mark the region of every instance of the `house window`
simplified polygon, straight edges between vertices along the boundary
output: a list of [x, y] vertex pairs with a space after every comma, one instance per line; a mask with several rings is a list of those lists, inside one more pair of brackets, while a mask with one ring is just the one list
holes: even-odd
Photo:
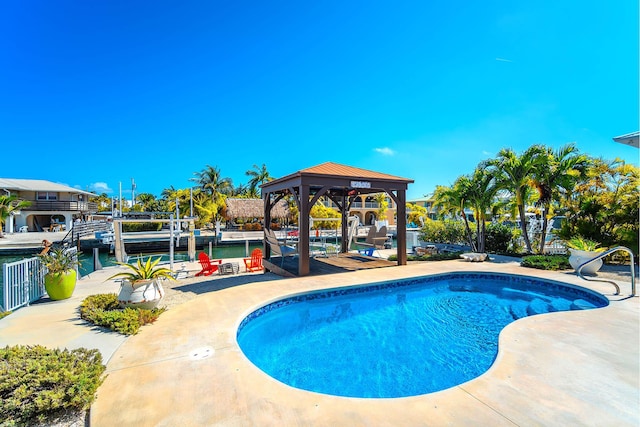
[[49, 192], [37, 192], [36, 195], [36, 200], [41, 201], [50, 200], [54, 200], [53, 201], [57, 200], [57, 193]]

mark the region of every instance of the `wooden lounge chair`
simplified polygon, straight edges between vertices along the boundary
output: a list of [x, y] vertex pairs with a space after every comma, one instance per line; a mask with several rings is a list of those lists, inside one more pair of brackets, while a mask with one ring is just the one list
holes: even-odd
[[295, 247], [280, 243], [273, 231], [269, 229], [264, 229], [265, 236], [265, 240], [269, 246], [271, 251], [272, 256], [281, 256], [281, 269], [283, 266], [285, 256], [297, 256], [299, 251]]
[[246, 272], [262, 271], [263, 269], [262, 258], [263, 260], [263, 254], [260, 249], [256, 248], [251, 253], [251, 257], [243, 259], [245, 266]]
[[222, 262], [222, 260], [211, 260], [207, 254], [202, 251], [199, 255], [199, 261], [203, 269], [194, 276], [202, 276], [200, 275], [208, 276], [217, 271], [219, 266]]
[[383, 249], [384, 245], [387, 240], [387, 230], [386, 226], [382, 226], [378, 231], [375, 226], [371, 226], [364, 242], [356, 241], [356, 245], [364, 248], [359, 248], [358, 251], [361, 255], [373, 256], [374, 250]]

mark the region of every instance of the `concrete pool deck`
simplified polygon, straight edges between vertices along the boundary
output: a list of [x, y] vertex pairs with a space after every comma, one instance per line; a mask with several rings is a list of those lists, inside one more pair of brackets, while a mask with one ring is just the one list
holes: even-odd
[[[83, 295], [74, 295], [71, 301], [32, 305], [0, 320], [0, 344], [40, 344], [65, 347], [67, 342], [102, 343], [108, 359], [106, 379], [91, 410], [91, 426], [133, 425], [146, 426], [202, 425], [251, 426], [424, 425], [558, 426], [577, 425], [612, 426], [636, 426], [640, 424], [640, 306], [638, 297], [628, 298], [630, 283], [620, 282], [623, 295], [613, 296], [613, 286], [605, 283], [586, 282], [567, 272], [549, 272], [524, 268], [513, 262], [470, 263], [462, 261], [444, 261], [320, 276], [286, 279], [266, 275], [225, 277], [184, 284], [179, 291], [191, 296], [170, 307], [154, 325], [142, 328], [139, 334], [125, 339], [116, 334], [95, 331], [61, 314], [56, 321], [66, 328], [84, 328], [85, 333], [96, 333], [89, 339], [78, 335], [50, 336], [45, 323], [49, 314], [77, 307]], [[314, 290], [400, 279], [438, 273], [471, 271], [509, 273], [562, 281], [598, 291], [611, 299], [608, 307], [593, 310], [553, 313], [523, 318], [507, 326], [501, 334], [498, 358], [488, 372], [475, 379], [443, 391], [415, 397], [391, 399], [361, 399], [330, 396], [292, 388], [273, 379], [249, 362], [236, 344], [235, 337], [239, 322], [254, 309], [282, 297]], [[89, 292], [92, 281], [101, 281], [100, 293], [114, 284], [104, 284], [105, 271], [95, 273], [80, 293]], [[28, 322], [33, 331], [28, 338], [20, 338], [20, 325]]]

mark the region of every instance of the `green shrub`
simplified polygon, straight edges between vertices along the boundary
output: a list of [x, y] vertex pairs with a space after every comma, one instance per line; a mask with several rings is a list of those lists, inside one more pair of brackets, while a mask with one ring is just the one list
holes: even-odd
[[531, 255], [522, 257], [521, 266], [545, 270], [563, 270], [571, 268], [568, 255]]
[[427, 220], [420, 232], [420, 239], [425, 242], [453, 244], [468, 244], [467, 237], [463, 221], [445, 220]]
[[153, 222], [147, 223], [122, 223], [122, 232], [134, 232], [155, 231], [160, 231], [163, 224], [158, 222], [159, 223]]
[[70, 411], [87, 410], [95, 398], [95, 393], [104, 379], [103, 374], [106, 368], [102, 363], [102, 357], [98, 350], [79, 349], [73, 350], [48, 349], [42, 346], [8, 346], [0, 350], [0, 421], [3, 426], [19, 425], [50, 424], [47, 420], [52, 420]]
[[499, 252], [505, 252], [508, 250], [513, 238], [512, 227], [503, 224], [495, 223], [489, 223], [486, 228], [485, 241], [485, 248], [486, 252], [498, 253]]
[[120, 309], [116, 294], [99, 294], [92, 295], [84, 299], [80, 307], [80, 317], [96, 325], [106, 327], [116, 332], [126, 335], [135, 335], [143, 325], [153, 323], [167, 309], [163, 308], [146, 309], [136, 308], [128, 308]]

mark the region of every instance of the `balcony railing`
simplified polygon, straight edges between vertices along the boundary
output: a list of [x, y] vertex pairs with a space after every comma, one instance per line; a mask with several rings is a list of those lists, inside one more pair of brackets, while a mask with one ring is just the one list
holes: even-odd
[[97, 203], [81, 201], [31, 201], [31, 205], [24, 210], [39, 211], [68, 211], [91, 212], [97, 212]]

